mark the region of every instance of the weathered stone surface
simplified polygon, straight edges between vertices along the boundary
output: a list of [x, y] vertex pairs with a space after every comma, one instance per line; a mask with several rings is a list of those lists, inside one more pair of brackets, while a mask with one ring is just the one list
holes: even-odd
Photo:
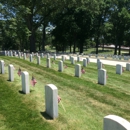
[[106, 70], [104, 69], [98, 69], [98, 83], [102, 85], [106, 85], [106, 77], [107, 79]]
[[56, 86], [52, 84], [49, 84], [45, 85], [45, 109], [47, 114], [52, 118], [53, 118], [53, 119], [58, 117], [58, 98], [57, 100], [58, 94], [58, 90]]

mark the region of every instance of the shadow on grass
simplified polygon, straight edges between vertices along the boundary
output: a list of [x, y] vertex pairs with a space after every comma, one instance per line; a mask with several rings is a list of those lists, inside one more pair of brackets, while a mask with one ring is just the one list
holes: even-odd
[[12, 81], [8, 80], [6, 81], [10, 82]]
[[47, 120], [53, 120], [52, 117], [51, 117], [44, 111], [45, 112], [40, 112], [41, 115]]
[[23, 91], [19, 90], [20, 95], [21, 94], [25, 94]]
[[[19, 90], [20, 95], [21, 94], [26, 94], [21, 90]], [[34, 91], [35, 90], [30, 90], [30, 93]]]

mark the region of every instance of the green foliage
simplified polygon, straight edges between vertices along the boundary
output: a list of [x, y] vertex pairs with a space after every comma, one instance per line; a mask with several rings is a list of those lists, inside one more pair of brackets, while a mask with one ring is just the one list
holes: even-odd
[[[53, 1], [49, 0], [44, 1], [46, 0], [30, 1], [26, 2], [22, 0], [17, 1], [13, 0], [1, 0], [0, 7], [0, 17], [1, 15], [0, 24], [0, 46], [4, 49], [21, 49], [19, 50], [28, 49], [31, 51], [37, 51], [38, 48], [44, 51], [45, 47], [48, 43], [50, 37], [46, 36], [45, 29], [50, 21], [56, 28], [51, 35], [55, 36], [54, 37], [53, 43], [49, 42], [59, 50], [65, 51], [67, 47], [72, 48], [73, 46], [73, 52], [74, 54], [77, 47], [82, 54], [83, 48], [86, 44], [85, 40], [88, 39], [94, 38], [94, 42], [96, 43], [96, 53], [98, 53], [98, 46], [101, 44], [106, 44], [110, 43], [115, 44], [115, 53], [116, 55], [118, 50], [120, 54], [120, 47], [126, 40], [129, 46], [128, 38], [130, 27], [130, 12], [129, 10], [130, 4], [129, 0], [87, 0], [81, 0], [83, 1], [75, 0], [57, 0]], [[117, 48], [119, 45], [119, 51]], [[71, 48], [69, 52], [72, 52]]]

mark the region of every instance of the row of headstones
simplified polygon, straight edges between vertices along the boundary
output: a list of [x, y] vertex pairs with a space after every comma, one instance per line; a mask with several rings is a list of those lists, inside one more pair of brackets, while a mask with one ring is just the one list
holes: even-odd
[[[102, 68], [102, 62], [100, 62], [100, 59], [97, 59], [98, 75], [98, 83], [104, 85], [106, 84], [107, 78], [106, 70]], [[77, 77], [81, 77], [81, 65], [79, 64], [78, 63], [75, 67], [75, 76]], [[65, 56], [62, 56], [62, 61], [59, 61], [58, 68], [59, 71], [62, 72], [63, 72], [64, 67], [63, 66], [63, 61], [65, 61]], [[116, 67], [116, 74], [120, 74], [121, 75], [123, 70], [122, 65], [117, 64]], [[83, 65], [85, 68], [90, 61], [89, 58], [85, 58], [87, 59], [83, 59]], [[50, 68], [51, 66], [50, 58], [48, 58], [49, 57], [49, 53], [47, 53], [47, 63], [47, 67]], [[39, 57], [37, 52], [36, 54], [37, 58], [37, 64], [40, 64], [40, 55]], [[71, 56], [70, 57], [71, 63], [74, 64], [75, 64], [75, 58]], [[126, 66], [126, 70], [130, 71], [130, 63], [127, 63]], [[30, 62], [34, 61], [33, 60], [33, 56], [35, 55], [31, 54], [30, 55]], [[77, 56], [77, 61], [80, 61], [80, 56]], [[25, 52], [23, 56], [24, 58], [25, 60], [26, 58], [26, 54]], [[54, 54], [54, 59], [56, 59], [56, 54]], [[42, 58], [43, 57], [43, 53], [41, 53]]]
[[[101, 68], [98, 70], [98, 83], [104, 85], [106, 85], [107, 76], [106, 75], [106, 70]], [[81, 66], [82, 65], [78, 64], [76, 65], [75, 66], [75, 76], [77, 77], [81, 77]], [[62, 56], [62, 61], [59, 61], [58, 68], [59, 71], [62, 72], [63, 72], [64, 66], [63, 68], [63, 63], [65, 60], [65, 56]], [[83, 59], [83, 65], [85, 68], [90, 61], [89, 58], [85, 58], [87, 59]], [[50, 58], [48, 58], [49, 56], [49, 54], [47, 54], [47, 67], [50, 68], [51, 66]], [[75, 58], [71, 56], [70, 57], [71, 64], [75, 64]], [[40, 56], [37, 55], [39, 54], [36, 54], [37, 58], [37, 64], [40, 64]], [[34, 61], [33, 60], [33, 56], [34, 55], [30, 54], [30, 62]], [[80, 56], [77, 56], [77, 60], [79, 63], [80, 59]], [[26, 59], [26, 53], [24, 53], [23, 58]], [[56, 54], [54, 54], [54, 59], [56, 59]], [[43, 53], [40, 54], [43, 56]], [[21, 56], [21, 54], [18, 55]]]
[[[116, 74], [120, 74], [121, 75], [123, 71], [123, 66], [119, 64], [117, 64], [116, 67]], [[103, 65], [103, 63], [99, 60], [101, 59], [97, 59], [97, 67], [98, 69], [102, 69]], [[126, 71], [130, 71], [130, 63], [126, 63]]]
[[[98, 83], [104, 85], [106, 84], [107, 77], [106, 74], [106, 70], [102, 68], [102, 62], [100, 62], [100, 59], [97, 59], [98, 75]], [[80, 77], [81, 77], [81, 68], [80, 64], [77, 64], [75, 67], [75, 76]], [[65, 61], [65, 56], [62, 56], [62, 61], [59, 61], [59, 65], [58, 67], [59, 71], [60, 71], [62, 72], [64, 68], [63, 65], [63, 61]], [[123, 70], [122, 65], [117, 64], [116, 67], [116, 74], [120, 74], [121, 75]], [[89, 58], [85, 58], [87, 59], [83, 59], [83, 65], [85, 68], [90, 61]], [[49, 57], [49, 53], [47, 53], [47, 67], [50, 68], [51, 66], [50, 58]], [[37, 52], [36, 54], [37, 58], [37, 64], [40, 64], [40, 55], [39, 57]], [[70, 57], [71, 63], [74, 64], [75, 64], [75, 58], [71, 56]], [[130, 63], [127, 63], [126, 66], [126, 70], [129, 71], [130, 71]], [[35, 55], [31, 54], [30, 55], [30, 62], [34, 61], [33, 60], [33, 56]], [[80, 59], [80, 56], [77, 56], [77, 60], [79, 63]], [[23, 56], [24, 58], [25, 60], [26, 58], [26, 54], [25, 52]], [[54, 61], [56, 58], [56, 54], [54, 54]], [[43, 53], [41, 53], [41, 57], [43, 57]]]
[[[97, 58], [99, 57], [103, 57], [107, 59], [107, 57], [112, 57], [114, 59], [119, 60], [124, 59], [125, 60], [129, 60], [130, 58], [130, 56], [123, 56], [119, 55], [105, 54], [88, 54], [89, 57], [94, 56]], [[14, 53], [11, 49], [10, 51], [4, 51], [4, 55], [7, 56], [16, 56], [17, 54], [17, 53], [15, 50]], [[81, 55], [81, 56], [85, 56], [82, 52]], [[43, 54], [44, 53], [40, 53], [42, 57]], [[79, 56], [79, 53], [77, 53], [77, 56]], [[33, 51], [32, 54], [33, 55], [34, 55]], [[18, 53], [19, 53], [21, 52], [18, 51]], [[24, 55], [23, 54], [23, 53], [20, 54]], [[38, 55], [38, 53], [35, 54]], [[19, 54], [18, 54], [18, 55], [19, 55]]]
[[121, 60], [121, 59], [128, 60], [130, 59], [130, 56], [124, 56], [118, 55], [104, 54], [90, 54], [87, 56], [92, 57], [90, 56], [95, 56], [95, 58], [101, 57], [105, 57], [103, 58], [107, 59], [107, 57], [112, 57], [112, 59]]
[[[99, 69], [98, 72], [98, 83], [104, 85], [106, 84], [106, 78], [107, 78], [106, 74], [106, 70], [104, 69]], [[80, 64], [76, 64], [75, 67], [75, 76], [77, 77], [81, 77], [81, 65]], [[3, 74], [4, 74], [4, 61], [2, 60], [0, 60], [0, 73]], [[63, 67], [64, 69], [63, 65], [63, 61], [59, 61], [58, 66], [60, 68], [58, 68], [60, 72], [63, 72]], [[12, 80], [13, 75], [13, 71], [14, 67], [13, 69], [12, 65], [9, 65], [9, 75], [12, 75], [12, 77], [8, 79]], [[50, 58], [48, 58], [47, 61], [47, 67], [50, 67]]]
[[[51, 84], [47, 84], [49, 85], [45, 85], [45, 99], [46, 113], [50, 115], [53, 119], [54, 118], [58, 117], [58, 101], [56, 97], [58, 96], [58, 94], [57, 87]], [[30, 92], [29, 77], [29, 73], [27, 71], [23, 71], [21, 74], [22, 92], [25, 94], [29, 94]], [[8, 67], [9, 81], [14, 81], [14, 66], [11, 64], [10, 63]], [[4, 61], [2, 60], [0, 60], [0, 71], [1, 69], [0, 73], [3, 74], [4, 74], [4, 68], [3, 70], [4, 66], [3, 68], [4, 64]]]
[[[48, 115], [53, 119], [58, 117], [58, 99], [57, 101], [58, 94], [58, 90], [56, 86], [52, 84], [49, 84], [45, 85], [45, 110]], [[118, 116], [114, 115], [107, 115], [109, 116], [105, 116], [104, 119], [103, 126], [103, 130], [130, 130], [130, 123], [126, 120]], [[27, 71], [23, 71], [21, 76], [22, 84], [22, 92], [26, 94], [29, 94], [30, 93], [29, 80], [29, 73]], [[9, 65], [9, 80], [13, 81], [13, 72], [14, 68], [13, 65]], [[1, 61], [2, 63], [4, 62], [2, 61]]]

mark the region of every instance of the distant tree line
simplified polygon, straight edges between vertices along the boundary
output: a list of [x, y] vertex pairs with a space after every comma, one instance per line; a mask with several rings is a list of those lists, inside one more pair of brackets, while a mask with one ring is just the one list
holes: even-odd
[[[23, 50], [25, 49], [31, 52], [41, 51], [45, 51], [45, 46], [49, 45], [56, 48], [56, 51], [65, 51], [69, 48], [70, 52], [76, 53], [76, 48], [78, 48], [80, 53], [83, 53], [85, 47], [87, 48], [92, 47], [96, 47], [96, 54], [98, 54], [99, 45], [111, 44], [111, 43], [115, 45], [115, 49], [114, 54], [121, 54], [121, 47], [122, 45], [130, 47], [130, 0], [81, 0], [83, 1], [77, 0], [53, 0], [55, 1], [49, 0], [30, 0], [26, 1], [22, 0], [1, 0], [0, 5], [0, 47], [5, 50], [14, 49]], [[48, 34], [46, 34], [46, 28], [50, 22], [55, 25], [55, 29]]]

